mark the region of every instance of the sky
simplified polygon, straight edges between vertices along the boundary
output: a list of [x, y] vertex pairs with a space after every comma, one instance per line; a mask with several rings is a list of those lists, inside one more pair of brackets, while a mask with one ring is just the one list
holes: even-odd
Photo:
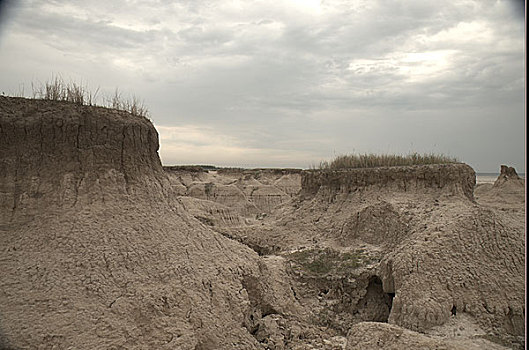
[[455, 157], [470, 165], [478, 172], [498, 172], [501, 164], [513, 166], [521, 173], [525, 172], [525, 2], [512, 0], [409, 0], [403, 1], [381, 0], [152, 0], [148, 1], [74, 0], [0, 0], [0, 93], [32, 96], [32, 87], [57, 75], [99, 91], [99, 99], [111, 95], [117, 87], [125, 96], [137, 96], [143, 100], [160, 135], [160, 155], [164, 165], [189, 164], [247, 167], [310, 167], [339, 155], [351, 153], [439, 153]]

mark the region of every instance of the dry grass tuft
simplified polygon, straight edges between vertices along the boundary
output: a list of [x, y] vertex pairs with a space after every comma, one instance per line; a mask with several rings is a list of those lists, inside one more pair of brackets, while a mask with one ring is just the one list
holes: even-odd
[[134, 115], [148, 117], [149, 113], [147, 108], [142, 100], [133, 95], [128, 99], [123, 97], [121, 92], [117, 88], [113, 95], [107, 98], [107, 102], [106, 106], [113, 109], [122, 110], [126, 111]]
[[73, 82], [66, 83], [60, 76], [51, 77], [51, 80], [47, 81], [44, 84], [40, 83], [36, 84], [32, 83], [33, 98], [45, 99], [48, 100], [69, 102], [81, 105], [94, 105], [99, 89], [97, 89], [94, 94], [87, 86]]
[[333, 170], [359, 168], [388, 167], [395, 166], [429, 165], [427, 164], [441, 164], [458, 163], [459, 159], [441, 154], [425, 154], [411, 153], [407, 155], [379, 154], [359, 154], [341, 155], [330, 161], [324, 161], [320, 162], [319, 169], [324, 170]]
[[32, 83], [33, 98], [57, 101], [63, 101], [73, 103], [80, 105], [98, 105], [103, 107], [126, 111], [136, 116], [149, 118], [149, 111], [142, 101], [134, 95], [130, 98], [124, 98], [121, 92], [116, 89], [114, 94], [110, 97], [105, 99], [105, 103], [101, 104], [96, 104], [99, 88], [93, 92], [85, 85], [72, 82], [67, 83], [59, 76], [55, 76], [43, 84], [41, 83], [36, 84]]

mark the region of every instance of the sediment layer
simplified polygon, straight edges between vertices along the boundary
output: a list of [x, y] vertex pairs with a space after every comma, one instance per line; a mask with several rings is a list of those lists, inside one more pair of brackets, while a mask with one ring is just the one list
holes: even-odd
[[382, 189], [389, 189], [401, 191], [414, 191], [429, 190], [452, 193], [461, 193], [473, 200], [473, 191], [475, 184], [475, 172], [471, 167], [465, 164], [436, 164], [432, 165], [404, 166], [337, 170], [332, 171], [326, 170], [315, 170], [302, 172], [301, 184], [302, 188], [302, 194], [306, 196], [312, 196], [322, 189], [333, 192], [352, 192], [369, 188]]
[[84, 106], [63, 102], [17, 98], [0, 97], [0, 211], [2, 215], [11, 216], [17, 211], [24, 211], [28, 214], [44, 210], [50, 206], [70, 206], [77, 202], [79, 197], [89, 197], [91, 201], [108, 199], [113, 196], [148, 189], [146, 178], [157, 179], [163, 172], [157, 152], [159, 147], [157, 132], [149, 120], [120, 111], [100, 107]]

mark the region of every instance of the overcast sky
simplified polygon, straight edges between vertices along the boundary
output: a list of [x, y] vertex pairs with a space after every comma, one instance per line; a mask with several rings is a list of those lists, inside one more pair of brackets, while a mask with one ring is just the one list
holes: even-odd
[[23, 0], [8, 2], [0, 16], [0, 91], [8, 94], [31, 93], [31, 83], [47, 81], [54, 73], [100, 90], [100, 95], [112, 93], [117, 86], [125, 94], [135, 94], [143, 99], [160, 134], [162, 163], [167, 164], [206, 164], [247, 167], [306, 167], [345, 153], [383, 153], [436, 152], [458, 157], [479, 172], [497, 172], [501, 163], [515, 166], [519, 172], [525, 172], [525, 32], [524, 1], [464, 0], [335, 0], [202, 1], [198, 0], [115, 1], [109, 0]]

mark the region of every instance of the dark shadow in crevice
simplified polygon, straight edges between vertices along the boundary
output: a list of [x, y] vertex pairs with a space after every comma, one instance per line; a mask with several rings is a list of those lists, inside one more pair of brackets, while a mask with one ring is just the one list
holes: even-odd
[[394, 293], [385, 293], [383, 289], [382, 282], [378, 276], [372, 276], [369, 280], [365, 296], [358, 302], [357, 307], [358, 313], [360, 314], [363, 321], [382, 322], [387, 322], [391, 311]]
[[389, 309], [389, 313], [391, 313], [392, 306], [394, 297], [395, 297], [395, 293], [386, 293], [388, 297], [389, 302], [388, 303]]

